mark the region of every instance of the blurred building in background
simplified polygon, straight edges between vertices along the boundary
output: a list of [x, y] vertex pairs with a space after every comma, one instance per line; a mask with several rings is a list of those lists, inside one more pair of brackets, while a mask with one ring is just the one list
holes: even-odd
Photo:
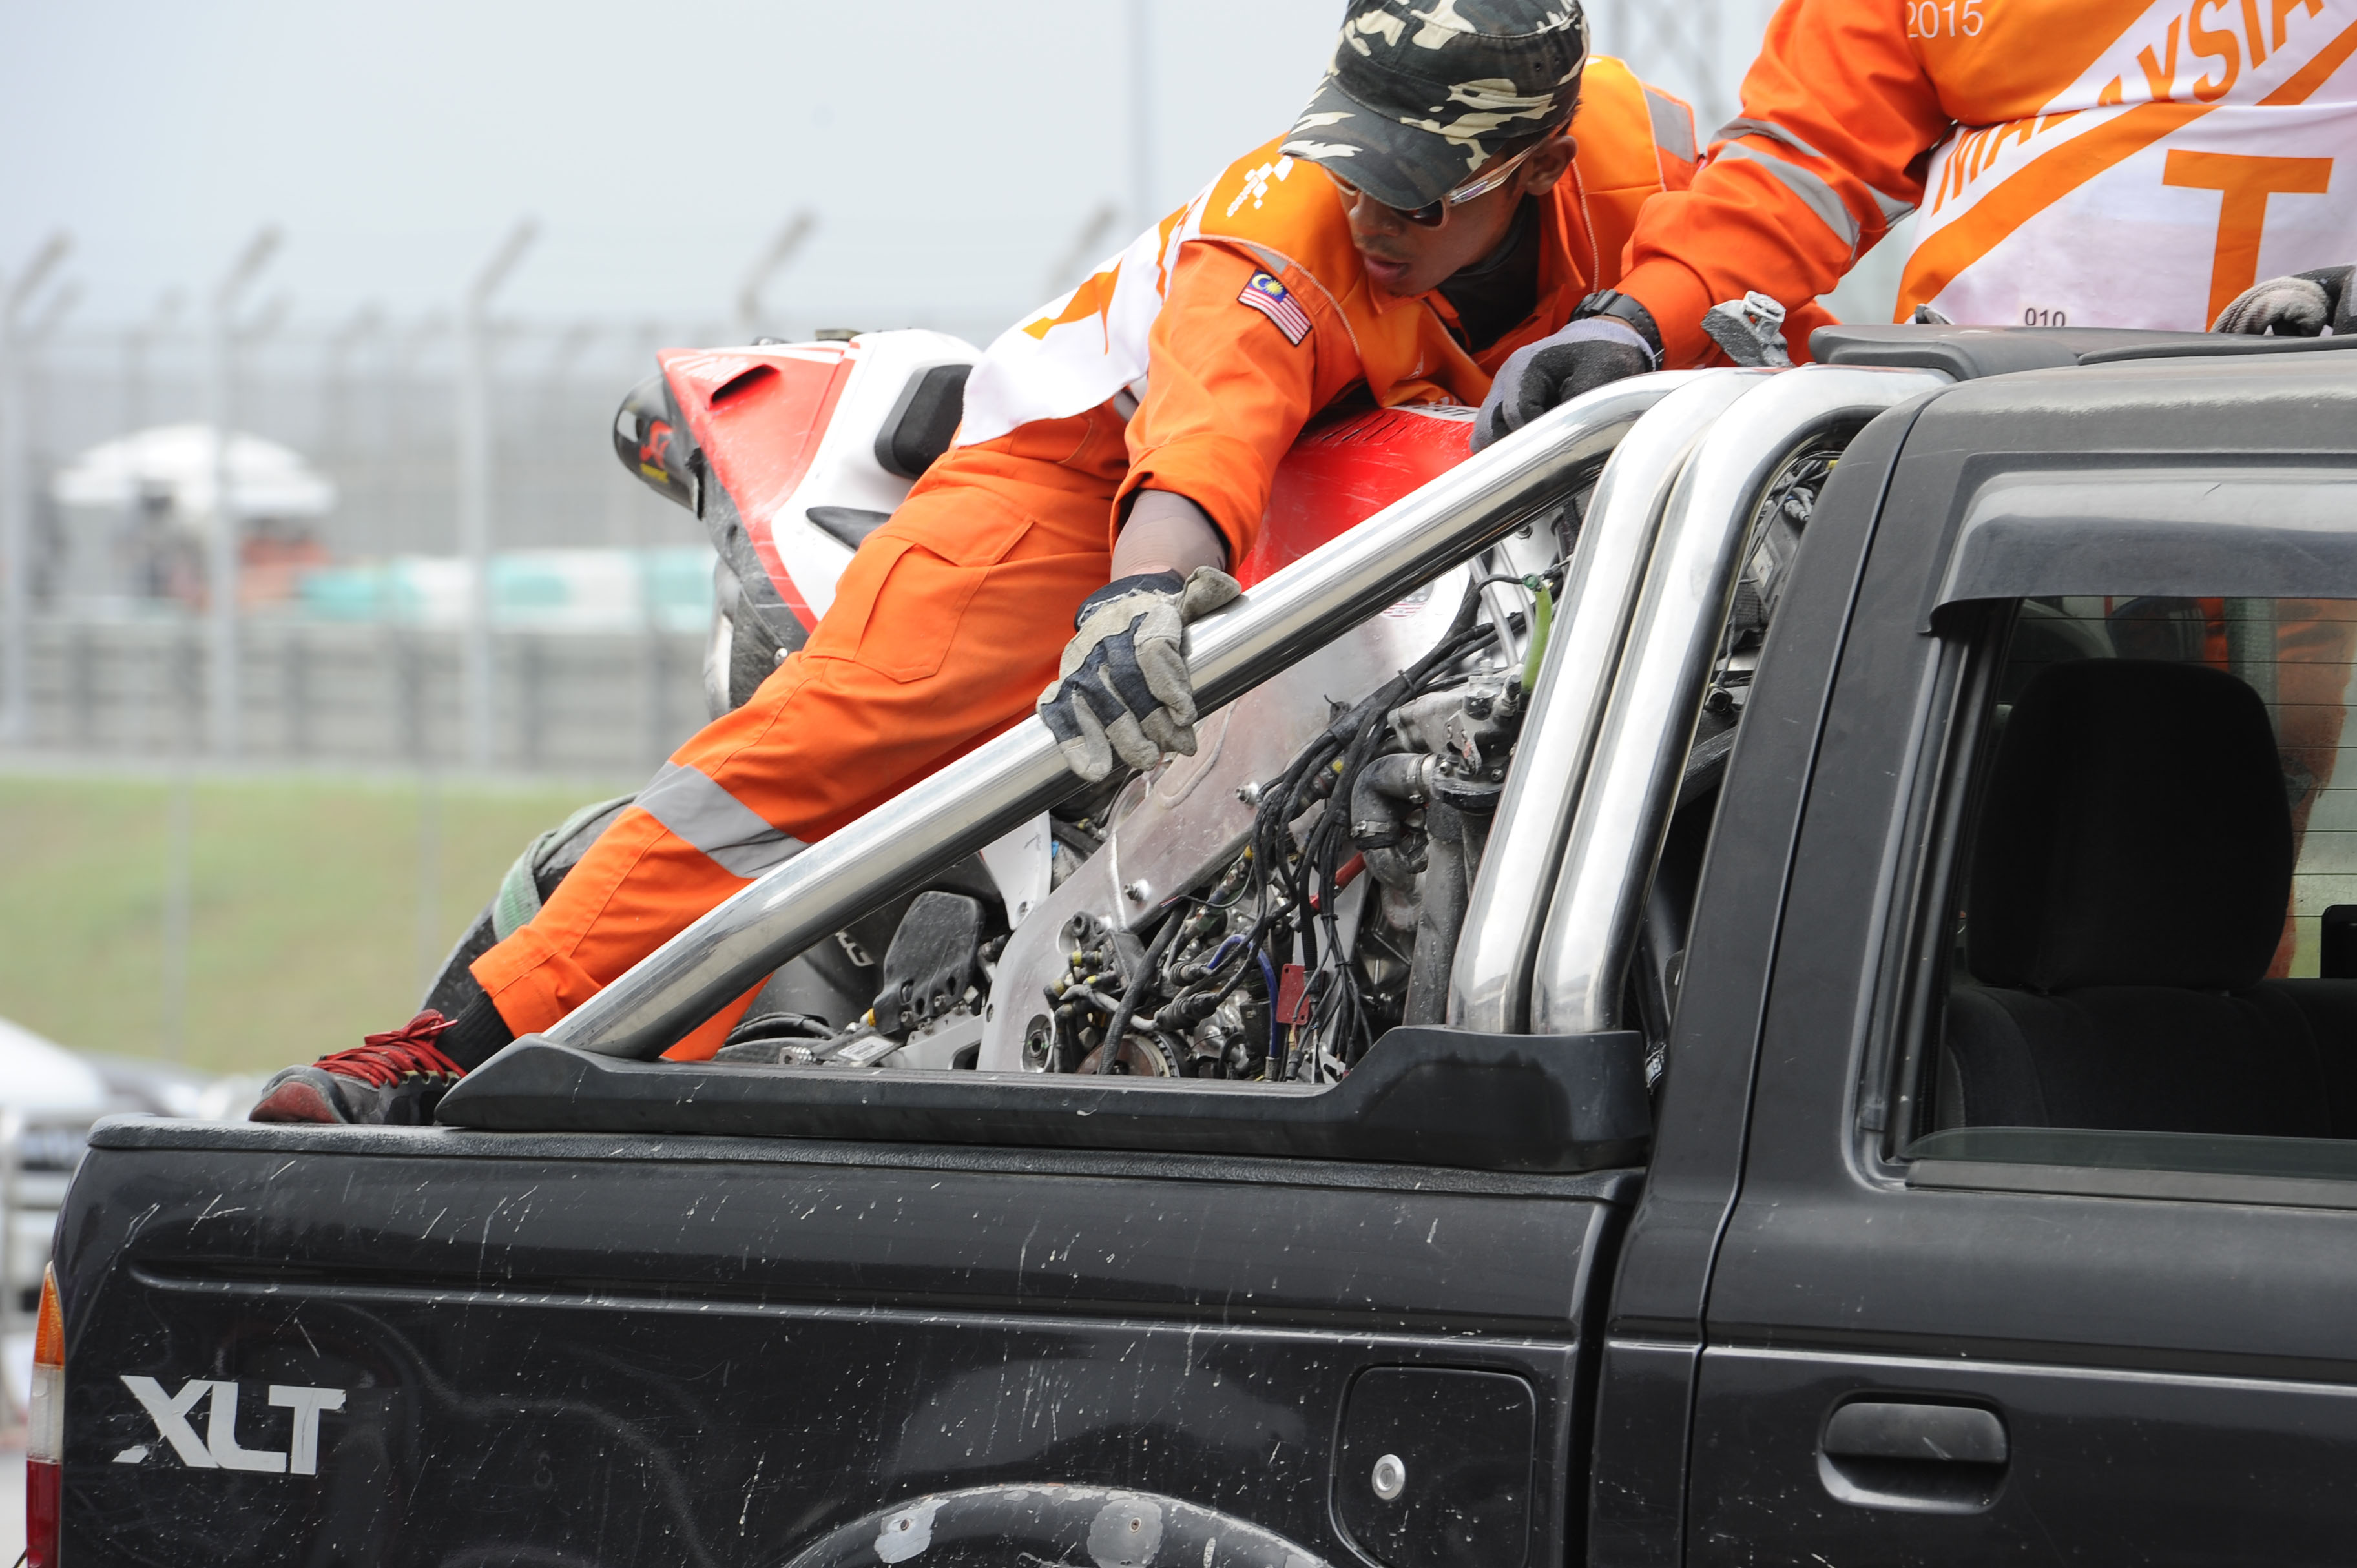
[[[210, 540], [226, 516], [235, 532], [241, 762], [417, 766], [461, 762], [461, 649], [477, 574], [459, 540], [458, 345], [437, 319], [398, 325], [371, 317], [316, 331], [285, 328], [238, 355], [235, 429], [216, 463], [214, 427], [206, 421], [206, 345], [197, 333], [60, 331], [18, 375], [30, 528], [27, 531], [28, 725], [21, 747], [102, 758], [204, 755]], [[657, 345], [726, 340], [728, 324], [598, 326], [504, 324], [485, 381], [490, 532], [486, 596], [494, 650], [493, 767], [618, 777], [649, 769], [702, 720], [700, 648], [710, 614], [711, 552], [696, 520], [633, 483], [614, 459], [608, 430], [622, 392], [651, 371]]]
[[203, 565], [207, 539], [228, 510], [239, 517], [242, 562], [241, 602], [250, 606], [291, 598], [303, 572], [328, 561], [320, 526], [336, 510], [337, 488], [290, 448], [242, 432], [232, 435], [222, 456], [233, 508], [218, 505], [213, 426], [189, 422], [136, 431], [88, 448], [55, 472], [48, 488], [57, 520], [36, 564], [51, 597], [86, 610], [112, 605], [127, 609], [165, 600], [201, 607], [207, 588]]

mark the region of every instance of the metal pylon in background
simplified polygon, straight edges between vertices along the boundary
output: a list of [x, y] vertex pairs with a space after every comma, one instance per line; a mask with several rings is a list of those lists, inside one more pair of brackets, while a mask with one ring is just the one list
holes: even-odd
[[30, 477], [27, 451], [27, 416], [23, 360], [28, 338], [27, 306], [70, 248], [70, 239], [62, 231], [50, 236], [17, 275], [0, 288], [0, 743], [22, 745], [30, 736], [28, 661], [30, 642]]
[[231, 453], [237, 418], [235, 355], [243, 342], [258, 334], [238, 317], [243, 295], [283, 242], [274, 225], [257, 231], [219, 282], [210, 298], [204, 403], [211, 448], [211, 511], [206, 541], [208, 732], [212, 753], [225, 758], [236, 757], [241, 744], [239, 602], [242, 519], [233, 484]]
[[460, 551], [469, 566], [469, 596], [463, 646], [462, 687], [466, 765], [479, 770], [489, 769], [494, 759], [494, 656], [489, 571], [493, 520], [493, 415], [490, 389], [492, 354], [490, 301], [536, 236], [538, 225], [527, 219], [515, 226], [474, 278], [466, 293], [458, 320], [457, 409], [457, 530]]
[[382, 308], [372, 303], [361, 306], [326, 338], [319, 390], [319, 456], [325, 462], [348, 464], [354, 450], [355, 390], [354, 362], [362, 346], [379, 338], [387, 326]]
[[150, 423], [151, 357], [156, 345], [172, 333], [186, 305], [185, 295], [178, 288], [167, 288], [160, 295], [149, 317], [123, 332], [121, 430], [130, 435], [146, 428]]
[[775, 234], [744, 275], [736, 298], [737, 341], [748, 344], [762, 328], [764, 313], [763, 297], [768, 283], [801, 252], [818, 227], [818, 215], [807, 206], [796, 211]]

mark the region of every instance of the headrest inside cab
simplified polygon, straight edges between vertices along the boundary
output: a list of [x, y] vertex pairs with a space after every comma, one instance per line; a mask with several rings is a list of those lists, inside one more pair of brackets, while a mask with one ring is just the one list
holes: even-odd
[[1976, 836], [1967, 908], [1967, 954], [1973, 973], [1986, 983], [2053, 993], [2096, 985], [2157, 985], [2239, 991], [2263, 979], [2277, 945], [2290, 891], [2295, 850], [2284, 778], [2266, 707], [2248, 684], [2205, 667], [2136, 660], [2091, 660], [2054, 665], [2037, 677], [2014, 706], [1995, 761]]

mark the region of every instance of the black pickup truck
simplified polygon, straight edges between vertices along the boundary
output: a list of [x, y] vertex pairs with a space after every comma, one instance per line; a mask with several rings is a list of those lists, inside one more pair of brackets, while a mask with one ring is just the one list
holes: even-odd
[[[43, 1564], [1265, 1565], [2343, 1562], [2357, 1554], [2357, 778], [2339, 774], [2357, 632], [2357, 355], [2314, 344], [2093, 331], [1829, 330], [1811, 368], [1666, 376], [1592, 395], [1452, 470], [1197, 628], [1206, 690], [1226, 703], [1442, 573], [1578, 535], [1562, 571], [1490, 572], [1495, 646], [1452, 623], [1448, 714], [1408, 688], [1284, 784], [1406, 757], [1388, 824], [1327, 832], [1309, 796], [1223, 790], [1247, 817], [1170, 882], [1191, 961], [1081, 867], [1057, 884], [1044, 1000], [1017, 924], [911, 1016], [978, 1004], [980, 1054], [919, 1066], [811, 1037], [702, 1064], [652, 1059], [748, 983], [1072, 793], [1032, 724], [757, 883], [550, 1035], [522, 1039], [449, 1094], [433, 1128], [300, 1129], [118, 1119], [99, 1126], [59, 1224], [53, 1326], [62, 1325], [61, 1526], [33, 1549]], [[1214, 996], [1240, 885], [1265, 935], [1304, 887], [1329, 937]], [[1416, 854], [1336, 925], [1353, 843], [1372, 874], [1415, 832]], [[1474, 800], [1501, 736], [1465, 726], [1524, 703], [1501, 798]], [[1124, 854], [1120, 807], [1054, 829], [1098, 856]], [[1307, 882], [1233, 876], [1239, 843], [1305, 865]], [[1136, 1061], [1106, 1073], [1078, 1054], [1134, 1028]], [[1551, 638], [1526, 611], [1559, 582]]]

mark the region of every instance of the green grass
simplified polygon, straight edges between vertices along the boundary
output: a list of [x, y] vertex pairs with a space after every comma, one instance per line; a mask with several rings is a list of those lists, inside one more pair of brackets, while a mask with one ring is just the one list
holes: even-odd
[[[529, 839], [581, 803], [623, 791], [619, 787], [442, 783], [431, 919], [421, 916], [420, 792], [415, 783], [303, 777], [199, 779], [192, 788], [190, 937], [182, 1060], [210, 1070], [251, 1071], [310, 1058], [407, 1020], [421, 995], [422, 971], [437, 961], [490, 897], [505, 869]], [[168, 784], [143, 778], [19, 774], [0, 777], [0, 1015], [73, 1048], [142, 1056], [167, 1055], [163, 935], [167, 864]]]

